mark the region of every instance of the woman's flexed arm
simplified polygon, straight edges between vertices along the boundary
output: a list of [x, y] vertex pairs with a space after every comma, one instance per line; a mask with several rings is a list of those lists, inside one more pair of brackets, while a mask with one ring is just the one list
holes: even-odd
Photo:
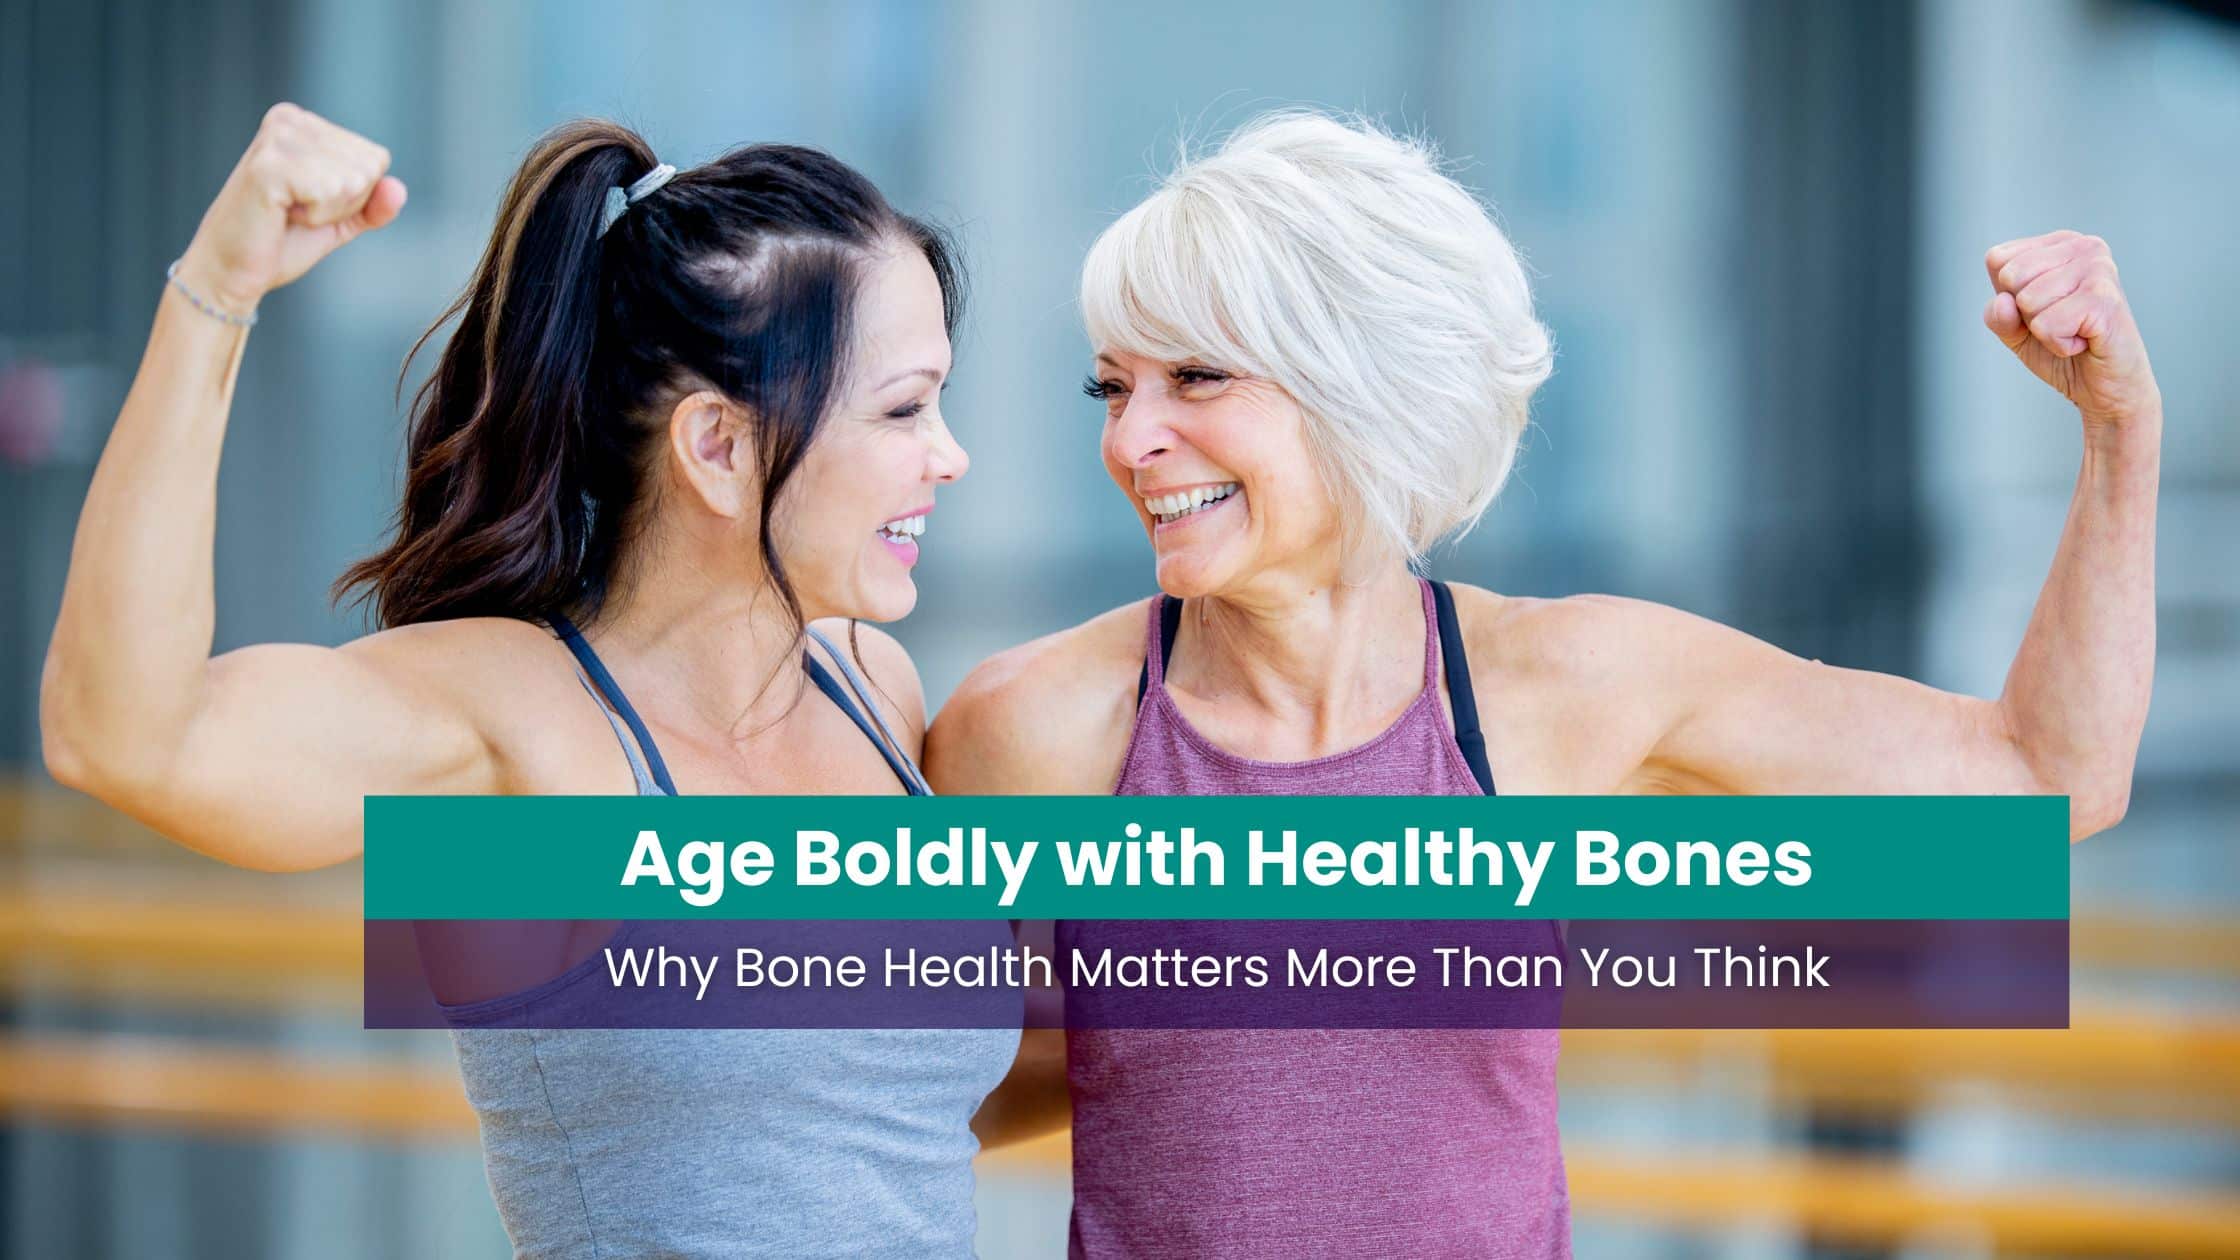
[[186, 844], [245, 866], [296, 868], [343, 860], [357, 850], [359, 798], [366, 791], [471, 790], [485, 761], [466, 722], [414, 687], [380, 647], [333, 650], [288, 646], [249, 648], [213, 662], [213, 548], [217, 471], [249, 318], [263, 294], [298, 277], [333, 249], [394, 219], [406, 198], [382, 148], [291, 105], [275, 106], [210, 208], [163, 295], [143, 361], [103, 452], [78, 524], [61, 609], [43, 677], [41, 720], [46, 759], [57, 779], [107, 800]]
[[1605, 601], [1586, 617], [1641, 664], [1637, 683], [1661, 717], [1638, 775], [1651, 783], [1747, 792], [2053, 793], [2070, 796], [2075, 838], [2112, 826], [2125, 811], [2151, 689], [2155, 648], [2154, 539], [2162, 411], [2159, 391], [2107, 248], [2098, 238], [2060, 232], [1996, 246], [1985, 258], [1993, 290], [1984, 321], [2023, 364], [2078, 408], [2085, 433], [2079, 480], [2049, 573], [1999, 698], [1987, 700], [1949, 694], [1900, 679], [1806, 662], [1724, 627], [1653, 606]]

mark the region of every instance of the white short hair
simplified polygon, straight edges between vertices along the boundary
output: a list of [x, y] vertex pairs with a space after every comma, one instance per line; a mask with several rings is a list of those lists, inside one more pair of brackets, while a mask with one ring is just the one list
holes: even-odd
[[1169, 362], [1191, 359], [1273, 381], [1302, 405], [1311, 442], [1331, 491], [1349, 513], [1349, 547], [1387, 541], [1413, 558], [1480, 519], [1512, 469], [1533, 394], [1553, 367], [1552, 338], [1534, 314], [1529, 283], [1518, 253], [1475, 196], [1443, 172], [1434, 148], [1366, 122], [1290, 110], [1261, 117], [1235, 132], [1211, 154], [1184, 160], [1152, 195], [1100, 234], [1085, 263], [1080, 298], [1088, 335], [1099, 346]]

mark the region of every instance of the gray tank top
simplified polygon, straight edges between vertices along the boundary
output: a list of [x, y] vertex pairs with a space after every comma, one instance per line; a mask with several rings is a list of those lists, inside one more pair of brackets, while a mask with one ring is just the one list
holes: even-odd
[[[507, 1022], [567, 1023], [566, 1010], [597, 998], [604, 964], [599, 954], [525, 993], [446, 1008], [469, 1099], [478, 1115], [489, 1183], [517, 1256], [534, 1258], [691, 1257], [971, 1257], [974, 1237], [972, 1115], [1009, 1068], [1019, 1030], [661, 1030], [476, 1027]], [[575, 628], [557, 617], [553, 625], [578, 659], [580, 681], [599, 703], [629, 760], [640, 795], [675, 794], [674, 785], [642, 721]], [[860, 710], [813, 656], [803, 655], [811, 680], [865, 730], [913, 795], [927, 791], [843, 654], [811, 630], [862, 701]], [[994, 921], [957, 927], [1010, 945], [1008, 924]], [[616, 935], [641, 945], [650, 925], [624, 923]]]

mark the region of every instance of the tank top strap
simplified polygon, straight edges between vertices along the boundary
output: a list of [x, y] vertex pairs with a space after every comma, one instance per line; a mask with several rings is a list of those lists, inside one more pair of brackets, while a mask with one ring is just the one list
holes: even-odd
[[1139, 707], [1154, 682], [1163, 686], [1163, 676], [1170, 661], [1180, 624], [1183, 601], [1163, 593], [1152, 601], [1149, 607], [1144, 665], [1139, 677], [1138, 697]]
[[637, 795], [643, 796], [663, 794], [632, 735], [585, 672], [578, 666], [574, 671], [579, 683], [598, 708], [615, 736], [631, 770]]
[[[651, 734], [617, 683], [577, 627], [565, 616], [554, 612], [546, 620], [575, 658], [579, 679], [600, 702], [612, 728], [618, 715], [636, 744], [624, 739], [623, 748], [644, 795], [649, 784], [658, 794], [679, 795]], [[621, 741], [622, 730], [615, 731]]]
[[1440, 654], [1445, 636], [1441, 632], [1437, 598], [1430, 580], [1418, 577], [1418, 583], [1424, 621], [1424, 661], [1422, 683], [1424, 690], [1435, 691], [1443, 662]]
[[815, 657], [805, 651], [804, 662], [813, 682], [847, 714], [879, 750], [910, 795], [932, 795], [931, 789], [918, 767], [905, 752], [871, 696], [868, 683], [833, 642], [813, 627], [804, 627], [809, 638], [821, 647], [840, 671], [858, 703], [853, 703]]
[[[1463, 637], [1451, 590], [1446, 583], [1425, 579], [1426, 600], [1431, 606], [1427, 621], [1435, 621], [1439, 668], [1443, 671], [1453, 711], [1454, 738], [1483, 794], [1496, 795]], [[1431, 685], [1432, 653], [1426, 650], [1427, 685]]]

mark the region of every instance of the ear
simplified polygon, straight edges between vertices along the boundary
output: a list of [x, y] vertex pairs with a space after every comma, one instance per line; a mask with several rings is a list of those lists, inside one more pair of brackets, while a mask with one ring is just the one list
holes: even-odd
[[668, 429], [672, 458], [683, 480], [711, 512], [734, 520], [750, 514], [756, 501], [755, 455], [749, 416], [736, 403], [714, 391], [698, 391], [680, 399], [671, 412]]

